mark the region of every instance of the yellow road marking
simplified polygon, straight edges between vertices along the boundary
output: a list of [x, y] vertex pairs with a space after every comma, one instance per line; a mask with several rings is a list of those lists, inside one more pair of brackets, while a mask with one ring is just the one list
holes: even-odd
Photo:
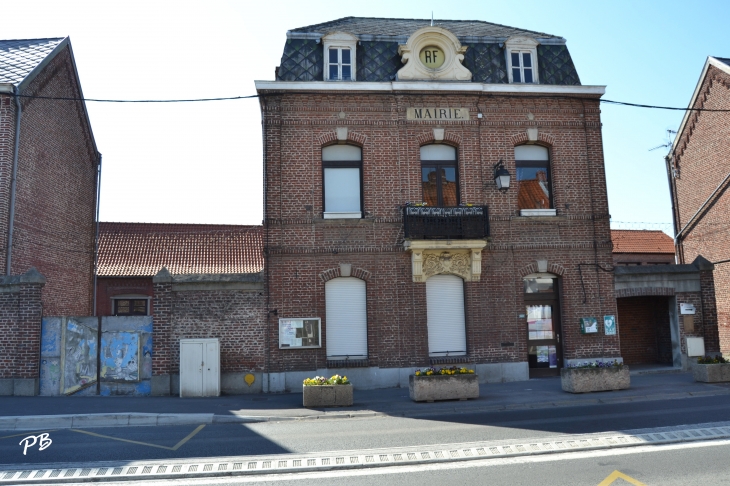
[[184, 438], [174, 446], [173, 446], [172, 450], [176, 450], [186, 443], [188, 441], [205, 427], [205, 424], [201, 424], [187, 436]]
[[639, 481], [631, 477], [624, 474], [617, 470], [615, 470], [597, 486], [607, 486], [611, 484], [619, 478], [624, 480], [635, 486], [646, 486], [646, 484]]
[[88, 431], [80, 429], [69, 429], [72, 431], [85, 434], [96, 437], [108, 439], [152, 447], [159, 448], [167, 450], [176, 451], [205, 427], [205, 424], [201, 424], [189, 434], [175, 445], [176, 446], [171, 447], [137, 441], [109, 436]]
[[37, 431], [29, 430], [24, 433], [23, 433], [1, 437], [0, 436], [0, 440], [8, 438], [11, 438], [15, 437], [32, 435], [36, 434], [45, 433], [55, 432], [57, 430], [45, 430]]

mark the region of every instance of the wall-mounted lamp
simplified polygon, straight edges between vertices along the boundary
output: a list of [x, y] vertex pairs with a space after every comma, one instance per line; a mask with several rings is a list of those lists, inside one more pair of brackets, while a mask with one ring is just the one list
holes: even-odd
[[510, 174], [504, 166], [501, 158], [498, 163], [494, 165], [494, 177], [495, 183], [497, 187], [501, 192], [505, 192], [509, 188], [510, 184]]

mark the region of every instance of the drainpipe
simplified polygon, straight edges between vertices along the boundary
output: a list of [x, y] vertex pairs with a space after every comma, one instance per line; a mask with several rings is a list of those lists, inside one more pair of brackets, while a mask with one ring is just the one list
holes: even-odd
[[99, 228], [100, 224], [99, 220], [100, 208], [100, 188], [102, 164], [102, 155], [99, 154], [97, 169], [97, 183], [96, 206], [96, 227], [95, 232], [94, 255], [94, 262], [93, 267], [94, 271], [93, 280], [93, 316], [97, 316], [97, 286], [98, 264], [99, 234]]
[[681, 245], [679, 235], [678, 236], [679, 230], [677, 220], [678, 216], [675, 201], [674, 179], [672, 170], [673, 158], [671, 153], [665, 157], [665, 163], [668, 179], [668, 183], [670, 195], [671, 206], [673, 221], [673, 227], [675, 238], [675, 243], [676, 263], [679, 264], [683, 262], [683, 256], [680, 257], [681, 251]]
[[13, 86], [14, 95], [16, 107], [16, 118], [15, 135], [13, 159], [10, 194], [10, 202], [8, 228], [8, 234], [6, 260], [6, 275], [11, 275], [12, 251], [14, 228], [15, 197], [16, 193], [16, 183], [18, 163], [20, 134], [22, 110], [19, 96], [18, 88]]

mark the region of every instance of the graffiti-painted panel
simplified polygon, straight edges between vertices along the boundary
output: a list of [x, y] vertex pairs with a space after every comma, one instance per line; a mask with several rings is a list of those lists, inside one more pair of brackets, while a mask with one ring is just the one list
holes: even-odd
[[96, 364], [97, 344], [97, 330], [89, 327], [72, 318], [67, 318], [63, 339], [64, 345], [62, 359], [63, 364], [62, 389], [62, 394], [71, 394], [96, 382], [97, 368]]
[[60, 359], [61, 353], [61, 340], [62, 334], [61, 330], [62, 326], [61, 324], [62, 318], [58, 317], [44, 317], [42, 320], [41, 345], [41, 357], [55, 357]]
[[140, 355], [140, 343], [138, 333], [120, 332], [104, 332], [102, 337], [101, 348], [101, 371], [100, 375], [102, 380], [129, 381], [139, 381]]
[[56, 396], [60, 394], [61, 368], [60, 361], [60, 357], [55, 357], [47, 358], [41, 357], [40, 378], [40, 396]]

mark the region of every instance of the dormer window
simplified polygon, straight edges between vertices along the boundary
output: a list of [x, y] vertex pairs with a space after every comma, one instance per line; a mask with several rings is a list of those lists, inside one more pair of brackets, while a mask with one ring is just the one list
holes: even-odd
[[324, 52], [324, 72], [326, 81], [356, 81], [356, 52], [357, 38], [349, 34], [342, 32], [336, 32], [322, 37]]
[[514, 37], [509, 39], [505, 43], [505, 47], [509, 80], [510, 83], [538, 84], [537, 57], [537, 48], [538, 43], [534, 39], [526, 37]]
[[522, 51], [511, 51], [511, 58], [512, 80], [513, 83], [533, 83], [533, 70], [532, 55], [530, 52]]
[[337, 47], [329, 47], [328, 52], [329, 59], [328, 62], [328, 80], [339, 80], [348, 81], [352, 80], [352, 60], [351, 51], [349, 48]]

